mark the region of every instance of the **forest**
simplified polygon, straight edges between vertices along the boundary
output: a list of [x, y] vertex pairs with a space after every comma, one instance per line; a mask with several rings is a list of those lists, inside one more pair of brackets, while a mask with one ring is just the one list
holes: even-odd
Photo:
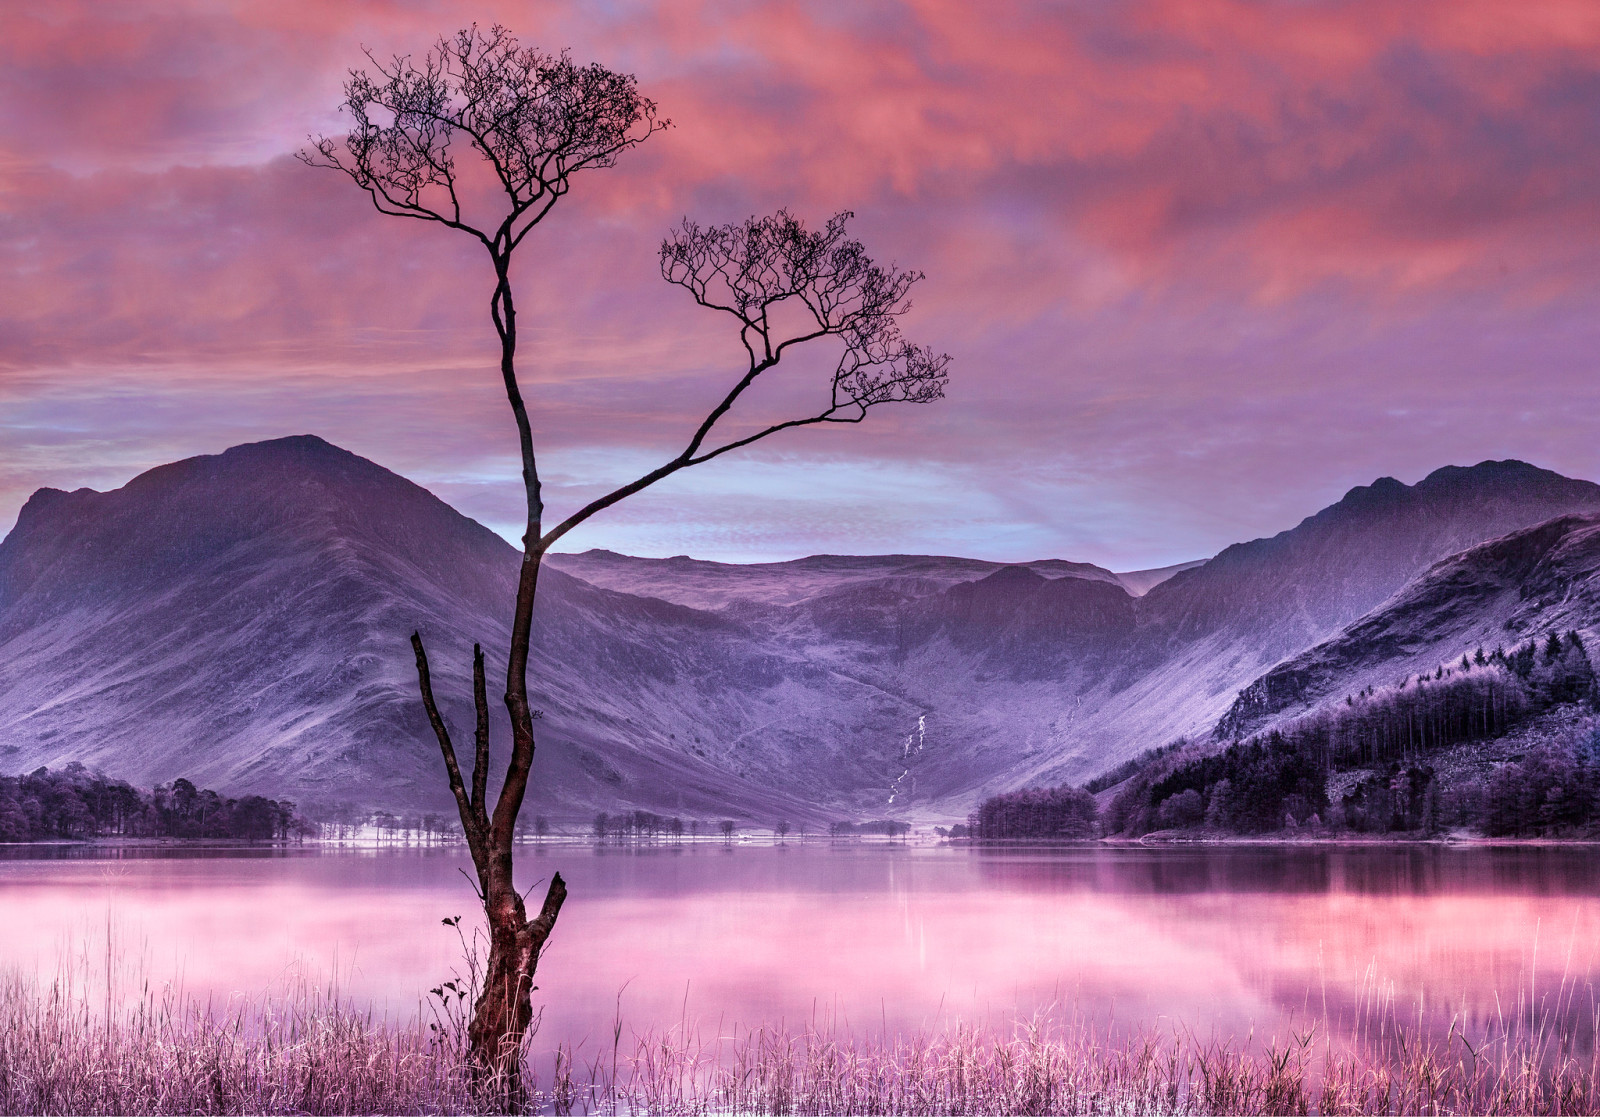
[[[1442, 780], [1436, 765], [1445, 751], [1475, 742], [1499, 739], [1557, 707], [1590, 713], [1597, 701], [1596, 676], [1579, 635], [1573, 631], [1530, 641], [1512, 651], [1479, 649], [1455, 662], [1384, 688], [1369, 687], [1325, 711], [1206, 753], [1184, 740], [1147, 752], [1081, 788], [1033, 789], [992, 797], [968, 818], [969, 836], [982, 840], [1089, 836], [1093, 833], [1130, 836], [1199, 828], [1242, 835], [1303, 828], [1362, 833], [1433, 833], [1460, 827], [1492, 836], [1559, 836], [1600, 821], [1600, 731], [1587, 726], [1539, 743], [1476, 779]], [[1097, 814], [1091, 793], [1118, 788]]]
[[979, 840], [1046, 839], [1080, 839], [1094, 836], [1096, 821], [1096, 806], [1093, 795], [1083, 788], [1063, 786], [1049, 789], [1026, 789], [989, 798], [969, 818], [965, 835]]
[[87, 769], [76, 761], [55, 772], [43, 767], [21, 776], [0, 777], [0, 843], [115, 837], [281, 841], [305, 836], [316, 828], [298, 815], [293, 804], [251, 795], [232, 800], [182, 778], [146, 791]]

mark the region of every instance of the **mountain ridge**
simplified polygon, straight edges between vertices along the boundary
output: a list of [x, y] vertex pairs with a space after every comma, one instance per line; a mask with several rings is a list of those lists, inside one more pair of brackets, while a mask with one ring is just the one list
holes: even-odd
[[[532, 810], [559, 816], [630, 805], [671, 813], [791, 820], [962, 813], [981, 795], [1033, 783], [1081, 779], [1179, 735], [1208, 732], [1247, 688], [1282, 663], [1334, 637], [1448, 555], [1560, 514], [1600, 514], [1600, 487], [1514, 461], [1438, 469], [1413, 486], [1382, 478], [1274, 536], [1237, 545], [1133, 592], [1112, 570], [1062, 559], [1009, 564], [934, 556], [821, 556], [741, 568], [686, 558], [640, 559], [599, 551], [549, 556], [542, 580], [531, 688], [544, 717]], [[242, 790], [267, 789], [309, 802], [449, 805], [415, 689], [406, 637], [423, 631], [448, 719], [468, 727], [470, 644], [502, 656], [519, 553], [498, 536], [399, 475], [313, 436], [293, 436], [160, 466], [109, 492], [42, 490], [29, 499], [0, 552], [0, 767], [82, 761], [146, 783], [183, 775]], [[495, 702], [496, 742], [506, 741], [503, 714]]]
[[1307, 714], [1353, 691], [1435, 669], [1480, 650], [1519, 644], [1531, 637], [1573, 631], [1592, 636], [1600, 619], [1600, 515], [1562, 516], [1485, 542], [1437, 562], [1390, 599], [1337, 634], [1277, 666], [1247, 687], [1218, 723], [1215, 737], [1236, 739]]

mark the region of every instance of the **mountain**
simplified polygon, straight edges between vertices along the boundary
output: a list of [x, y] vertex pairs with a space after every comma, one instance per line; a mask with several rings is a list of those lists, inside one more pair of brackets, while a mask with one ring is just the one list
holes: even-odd
[[[114, 492], [41, 490], [30, 499], [0, 550], [0, 767], [20, 770], [78, 760], [141, 784], [183, 776], [223, 789], [270, 792], [313, 804], [445, 805], [438, 752], [422, 718], [407, 639], [418, 628], [428, 642], [440, 700], [458, 733], [470, 733], [470, 648], [474, 638], [502, 656], [520, 556], [500, 538], [399, 476], [314, 437], [299, 437], [245, 446], [151, 470]], [[687, 814], [714, 814], [730, 807], [804, 820], [817, 806], [782, 790], [792, 764], [779, 729], [748, 741], [752, 728], [807, 717], [826, 739], [827, 771], [809, 785], [826, 801], [838, 783], [859, 784], [864, 733], [892, 743], [917, 714], [872, 690], [771, 653], [734, 621], [656, 600], [609, 593], [552, 570], [543, 576], [536, 630], [535, 701], [545, 710], [533, 807], [563, 814], [620, 801]], [[509, 739], [497, 707], [496, 740]]]
[[1370, 685], [1380, 687], [1457, 662], [1463, 656], [1502, 647], [1508, 650], [1532, 637], [1573, 630], [1592, 632], [1600, 618], [1600, 516], [1563, 516], [1467, 549], [1435, 564], [1388, 601], [1323, 642], [1283, 662], [1244, 689], [1219, 723], [1218, 736], [1231, 739], [1302, 715]]
[[1350, 491], [1342, 500], [1272, 538], [1231, 546], [1199, 568], [1175, 577], [1150, 591], [1150, 605], [1164, 631], [1178, 638], [1226, 629], [1249, 630], [1264, 641], [1263, 655], [1278, 658], [1320, 640], [1383, 601], [1431, 563], [1491, 538], [1573, 512], [1600, 511], [1600, 486], [1514, 461], [1488, 462], [1470, 468], [1448, 467], [1437, 470], [1412, 487], [1388, 477]]
[[[1010, 565], [935, 556], [829, 556], [746, 566], [590, 552], [551, 556], [541, 580], [530, 685], [543, 716], [531, 810], [569, 819], [629, 805], [696, 818], [950, 817], [987, 793], [1044, 781], [1079, 780], [1176, 735], [1206, 733], [1256, 679], [1333, 639], [1442, 559], [1555, 517], [1600, 513], [1600, 487], [1511, 461], [1440, 470], [1411, 487], [1383, 478], [1277, 536], [1231, 547], [1205, 563], [1127, 574], [1055, 559]], [[502, 656], [519, 554], [497, 536], [398, 475], [309, 435], [254, 444], [153, 469], [113, 492], [40, 490], [0, 546], [0, 771], [79, 760], [141, 784], [183, 776], [233, 792], [260, 791], [314, 805], [447, 806], [436, 748], [419, 707], [407, 637], [416, 628], [427, 640], [445, 716], [469, 734], [471, 642]]]
[[[963, 558], [909, 555], [857, 556], [820, 555], [784, 562], [748, 564], [717, 563], [681, 556], [665, 559], [637, 558], [598, 548], [578, 553], [557, 553], [546, 557], [549, 564], [593, 584], [622, 592], [656, 597], [701, 609], [720, 609], [736, 603], [790, 606], [852, 587], [893, 581], [908, 591], [932, 592], [989, 575], [1009, 564]], [[1118, 573], [1091, 564], [1049, 559], [1017, 564], [1045, 578], [1074, 577], [1117, 585], [1137, 597], [1173, 575], [1202, 564], [1203, 559], [1157, 569]]]
[[1486, 461], [1473, 467], [1441, 467], [1411, 487], [1387, 477], [1349, 491], [1341, 500], [1275, 536], [1228, 547], [1206, 563], [1158, 584], [1139, 603], [1139, 630], [1129, 638], [1121, 671], [1104, 691], [1085, 698], [1094, 713], [1080, 722], [1078, 751], [1028, 774], [1034, 780], [1083, 779], [1092, 768], [1178, 736], [1208, 733], [1243, 688], [1282, 661], [1329, 638], [1378, 605], [1435, 562], [1478, 543], [1567, 514], [1600, 512], [1600, 486], [1515, 461]]

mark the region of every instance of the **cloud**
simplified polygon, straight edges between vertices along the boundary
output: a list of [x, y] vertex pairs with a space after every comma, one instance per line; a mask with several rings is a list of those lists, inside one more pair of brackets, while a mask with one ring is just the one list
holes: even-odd
[[[308, 132], [339, 130], [339, 83], [360, 52], [418, 49], [456, 24], [503, 19], [530, 41], [631, 70], [676, 125], [611, 170], [587, 177], [525, 250], [517, 278], [542, 444], [609, 477], [667, 450], [739, 361], [732, 336], [658, 280], [653, 246], [679, 216], [728, 221], [788, 204], [816, 220], [848, 207], [870, 249], [928, 273], [907, 330], [957, 358], [948, 402], [886, 416], [844, 439], [795, 439], [774, 453], [805, 455], [806, 499], [766, 467], [747, 469], [741, 496], [711, 481], [677, 494], [697, 509], [673, 546], [669, 517], [651, 511], [614, 538], [668, 551], [703, 545], [731, 556], [842, 548], [865, 496], [829, 495], [836, 462], [854, 462], [908, 508], [918, 471], [968, 505], [939, 527], [895, 528], [929, 548], [1033, 557], [1044, 549], [1123, 564], [1179, 559], [1288, 523], [1354, 482], [1510, 453], [1582, 473], [1600, 469], [1594, 425], [1569, 401], [1592, 396], [1600, 257], [1600, 12], [1589, 2], [1503, 4], [1473, 0], [1275, 5], [1209, 0], [1148, 0], [1114, 5], [907, 3], [315, 3], [13, 5], [0, 21], [0, 397], [39, 416], [76, 458], [122, 462], [211, 449], [217, 429], [273, 435], [314, 426], [423, 477], [491, 476], [505, 425], [493, 380], [486, 260], [467, 238], [377, 216], [351, 184], [289, 158]], [[0, 430], [18, 474], [78, 484], [41, 449], [16, 421]], [[492, 519], [516, 502], [486, 481], [445, 482]], [[109, 381], [160, 406], [106, 409], [96, 401]], [[232, 422], [229, 399], [260, 418]], [[1544, 418], [1508, 425], [1505, 408]]]

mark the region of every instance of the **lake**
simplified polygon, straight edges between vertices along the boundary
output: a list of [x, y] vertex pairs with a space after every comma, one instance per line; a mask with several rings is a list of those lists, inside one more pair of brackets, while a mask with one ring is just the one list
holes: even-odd
[[[526, 847], [520, 855], [528, 886], [559, 867], [572, 892], [539, 974], [543, 1045], [562, 1039], [607, 1048], [619, 1010], [625, 1033], [691, 1021], [709, 1034], [738, 1025], [832, 1023], [862, 1034], [942, 1028], [956, 1021], [1006, 1026], [1019, 1015], [1048, 1012], [1110, 1029], [1183, 1026], [1202, 1036], [1284, 1036], [1315, 1021], [1337, 1034], [1395, 1016], [1442, 1031], [1456, 1015], [1473, 1035], [1501, 1020], [1560, 1026], [1592, 1048], [1600, 961], [1600, 856], [1581, 847], [1132, 848], [988, 849], [867, 843]], [[234, 995], [255, 997], [305, 978], [393, 1017], [413, 1017], [426, 990], [461, 968], [461, 946], [442, 918], [474, 915], [462, 849], [119, 850], [13, 847], [0, 856], [0, 966], [52, 973], [64, 965], [102, 984], [109, 927], [117, 994], [168, 981], [219, 1003]]]

